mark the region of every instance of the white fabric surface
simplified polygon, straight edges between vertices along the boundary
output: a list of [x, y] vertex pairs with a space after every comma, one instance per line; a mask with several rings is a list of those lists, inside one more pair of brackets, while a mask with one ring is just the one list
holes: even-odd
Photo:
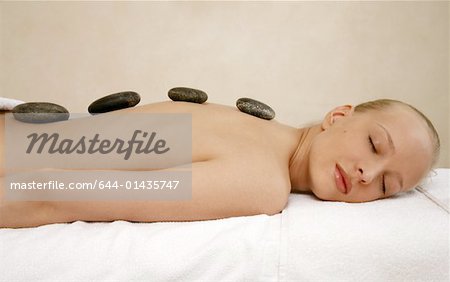
[[[415, 189], [410, 192], [392, 198], [360, 204], [335, 202], [319, 202], [310, 195], [295, 195], [289, 199], [288, 207], [283, 211], [283, 225], [285, 229], [282, 233], [286, 238], [286, 243], [282, 248], [279, 281], [449, 281], [449, 213], [424, 194]], [[448, 181], [450, 173], [450, 169], [441, 169], [422, 187], [431, 192], [442, 202], [448, 197], [450, 186]]]
[[[0, 281], [131, 281], [135, 280], [146, 281], [449, 281], [449, 213], [417, 189], [409, 193], [389, 199], [361, 204], [354, 204], [320, 201], [309, 195], [291, 194], [288, 205], [281, 214], [271, 216], [263, 215], [194, 222], [172, 222], [139, 224], [120, 221], [109, 223], [87, 223], [79, 221], [71, 224], [56, 224], [26, 229], [0, 229]], [[441, 170], [423, 188], [435, 195], [448, 195], [449, 189], [448, 180], [450, 169]]]
[[13, 99], [8, 98], [0, 97], [0, 110], [7, 111], [11, 110], [17, 105], [25, 103], [24, 101]]
[[0, 230], [1, 249], [0, 260], [0, 281], [33, 281], [37, 279], [48, 281], [131, 281], [135, 280], [148, 281], [276, 281], [278, 268], [279, 235], [281, 215], [272, 217], [265, 215], [254, 216], [195, 222], [157, 223], [138, 224], [121, 221], [110, 223], [89, 223], [78, 221], [72, 224], [56, 224], [33, 228], [10, 230]]
[[[431, 172], [429, 177], [425, 179], [423, 184], [418, 187], [418, 190], [423, 193], [434, 202], [449, 212], [450, 212], [450, 187], [450, 176], [449, 169], [440, 169], [439, 168]], [[444, 188], [447, 187], [447, 189]]]

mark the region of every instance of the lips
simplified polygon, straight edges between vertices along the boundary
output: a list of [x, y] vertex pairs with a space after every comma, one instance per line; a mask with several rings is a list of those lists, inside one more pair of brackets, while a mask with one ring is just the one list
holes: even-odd
[[338, 190], [345, 194], [347, 194], [351, 191], [352, 185], [346, 173], [339, 164], [336, 164], [335, 171], [335, 180]]

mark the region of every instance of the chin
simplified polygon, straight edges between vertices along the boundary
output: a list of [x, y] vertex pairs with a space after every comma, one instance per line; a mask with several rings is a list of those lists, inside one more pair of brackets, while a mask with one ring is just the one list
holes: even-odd
[[[330, 192], [329, 189], [323, 189], [324, 186], [319, 186], [317, 187], [322, 187], [322, 189], [314, 189], [316, 188], [311, 189], [314, 195], [321, 200], [328, 201], [337, 201], [336, 197], [337, 196]], [[328, 187], [330, 187], [329, 185]]]
[[338, 192], [334, 178], [334, 174], [335, 162], [329, 162], [317, 162], [316, 165], [311, 167], [311, 175], [310, 173], [311, 181], [311, 190], [314, 195], [318, 198], [325, 201], [340, 201]]
[[324, 173], [320, 173], [316, 175], [316, 177], [312, 179], [311, 188], [312, 193], [318, 198], [322, 200], [329, 201], [336, 201], [337, 199], [336, 190], [335, 183], [334, 182], [330, 180], [332, 174], [330, 173], [328, 174]]

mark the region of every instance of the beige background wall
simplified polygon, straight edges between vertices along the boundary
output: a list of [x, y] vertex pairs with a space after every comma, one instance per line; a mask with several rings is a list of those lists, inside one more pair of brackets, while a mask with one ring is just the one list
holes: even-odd
[[0, 2], [0, 96], [31, 101], [47, 101], [61, 104], [73, 112], [86, 112], [90, 102], [105, 95], [125, 90], [134, 90], [141, 94], [143, 104], [167, 99], [167, 92], [171, 87], [184, 86], [202, 89], [209, 94], [209, 102], [233, 105], [238, 97], [251, 97], [267, 103], [277, 111], [277, 120], [295, 126], [320, 119], [331, 107], [346, 103], [354, 104], [371, 99], [384, 97], [403, 100], [414, 105], [431, 118], [441, 134], [443, 149], [439, 166], [449, 166], [449, 16], [449, 2], [436, 2], [170, 2]]

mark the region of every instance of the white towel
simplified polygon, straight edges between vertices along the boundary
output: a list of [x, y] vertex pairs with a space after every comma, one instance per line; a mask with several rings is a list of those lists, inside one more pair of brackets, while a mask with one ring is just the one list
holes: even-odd
[[158, 281], [162, 282], [177, 281], [226, 281], [278, 281], [279, 233], [281, 214], [274, 216], [261, 215], [230, 218], [225, 219], [193, 222], [131, 223], [123, 221], [116, 221], [112, 223], [88, 223], [80, 221], [70, 224], [53, 224], [34, 228], [12, 229], [0, 229], [0, 281], [86, 281]]
[[[414, 190], [391, 198], [360, 204], [355, 203], [327, 202], [319, 201], [312, 196], [300, 194], [290, 196], [288, 206], [283, 212], [283, 226], [282, 237], [287, 243], [283, 243], [280, 264], [280, 282], [303, 281], [427, 281], [449, 281], [449, 213], [428, 196]], [[448, 195], [450, 188], [448, 180], [450, 169], [441, 169], [429, 182], [428, 191], [435, 194], [437, 200], [439, 194]]]
[[8, 98], [0, 97], [0, 110], [3, 111], [9, 111], [13, 109], [17, 105], [25, 103], [24, 101], [13, 99]]

